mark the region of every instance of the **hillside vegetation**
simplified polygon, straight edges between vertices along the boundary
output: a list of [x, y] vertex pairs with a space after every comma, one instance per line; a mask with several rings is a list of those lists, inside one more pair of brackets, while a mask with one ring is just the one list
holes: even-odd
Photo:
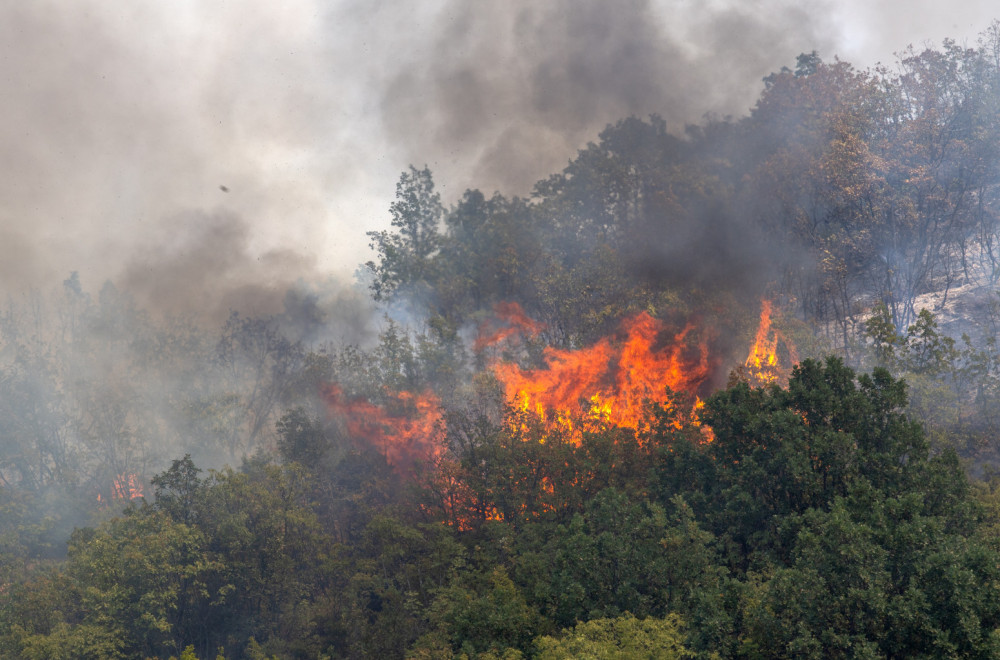
[[[470, 190], [449, 206], [439, 198], [430, 169], [411, 167], [401, 175], [387, 230], [369, 234], [375, 258], [359, 269], [357, 291], [344, 293], [310, 282], [288, 292], [284, 313], [264, 318], [235, 312], [220, 329], [150, 315], [110, 282], [91, 295], [74, 272], [59, 291], [11, 299], [0, 316], [0, 656], [14, 658], [675, 658], [1000, 657], [1000, 491], [997, 480], [1000, 384], [996, 305], [982, 304], [966, 338], [949, 336], [919, 303], [933, 292], [942, 303], [961, 286], [991, 292], [1000, 279], [1000, 23], [974, 49], [955, 45], [904, 53], [895, 67], [862, 71], [809, 54], [766, 78], [759, 101], [746, 118], [711, 118], [675, 136], [661, 117], [627, 118], [609, 126], [560, 172], [538, 182], [527, 199]], [[763, 339], [774, 362], [762, 368], [746, 356]]]

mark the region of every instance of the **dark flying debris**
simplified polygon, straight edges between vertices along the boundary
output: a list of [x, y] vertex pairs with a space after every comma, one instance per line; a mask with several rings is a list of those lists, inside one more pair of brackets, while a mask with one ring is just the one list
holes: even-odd
[[229, 188], [224, 185], [220, 185], [219, 188], [222, 192], [228, 193], [229, 192]]

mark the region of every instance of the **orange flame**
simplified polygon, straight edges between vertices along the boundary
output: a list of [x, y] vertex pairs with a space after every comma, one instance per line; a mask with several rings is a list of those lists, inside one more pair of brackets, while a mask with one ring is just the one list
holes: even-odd
[[[112, 484], [112, 489], [111, 496], [112, 500], [131, 500], [144, 497], [143, 486], [142, 482], [136, 474], [125, 474], [123, 473], [116, 476]], [[98, 502], [103, 502], [104, 500], [102, 495], [98, 493], [97, 498]]]
[[694, 327], [689, 325], [667, 342], [662, 341], [667, 331], [662, 323], [644, 312], [623, 323], [624, 337], [619, 343], [606, 338], [587, 348], [576, 350], [545, 349], [546, 369], [524, 370], [511, 363], [496, 364], [493, 369], [504, 388], [507, 398], [522, 410], [534, 413], [547, 427], [567, 430], [578, 442], [581, 430], [590, 430], [610, 425], [639, 430], [643, 424], [645, 403], [666, 403], [669, 399], [668, 389], [677, 392], [696, 392], [711, 374], [713, 365], [705, 342], [691, 346]]
[[440, 400], [432, 393], [415, 394], [408, 392], [386, 393], [387, 403], [383, 407], [364, 400], [347, 400], [337, 385], [327, 385], [324, 395], [329, 411], [344, 421], [348, 431], [353, 438], [366, 440], [378, 449], [390, 464], [400, 469], [410, 468], [418, 461], [436, 460], [443, 452], [444, 423]]
[[[647, 405], [679, 405], [676, 393], [701, 394], [718, 364], [710, 352], [705, 336], [691, 322], [679, 332], [670, 332], [664, 323], [643, 312], [624, 322], [620, 333], [579, 350], [563, 350], [547, 347], [544, 351], [545, 368], [526, 370], [511, 362], [496, 362], [491, 366], [507, 398], [516, 408], [537, 418], [547, 430], [565, 432], [570, 440], [579, 445], [583, 433], [614, 426], [639, 431], [647, 429]], [[384, 405], [346, 398], [340, 386], [326, 385], [324, 395], [330, 414], [342, 420], [351, 436], [377, 448], [391, 465], [404, 471], [419, 461], [438, 463], [446, 450], [444, 415], [439, 399], [430, 391], [419, 394], [404, 392], [384, 394]], [[793, 362], [798, 360], [794, 345], [772, 325], [772, 304], [763, 300], [759, 327], [746, 364], [747, 374], [761, 385], [787, 378], [778, 358], [779, 344], [783, 344]], [[478, 351], [519, 334], [537, 334], [543, 327], [526, 316], [516, 302], [496, 306], [496, 322], [482, 325], [475, 346]], [[701, 400], [696, 398], [687, 417], [674, 423], [680, 428], [686, 420], [699, 427]], [[712, 429], [700, 426], [705, 441], [712, 441]]]
[[791, 363], [794, 364], [798, 362], [797, 350], [792, 342], [779, 330], [772, 327], [772, 303], [768, 300], [761, 300], [760, 321], [753, 345], [746, 360], [745, 364], [747, 375], [751, 383], [759, 386], [775, 383], [786, 383], [791, 368], [782, 368], [778, 355], [779, 341], [783, 344], [788, 352]]
[[515, 302], [497, 303], [494, 307], [495, 318], [480, 324], [478, 335], [474, 345], [474, 351], [479, 352], [488, 346], [492, 346], [516, 335], [538, 335], [544, 328], [538, 323], [527, 316], [519, 304]]

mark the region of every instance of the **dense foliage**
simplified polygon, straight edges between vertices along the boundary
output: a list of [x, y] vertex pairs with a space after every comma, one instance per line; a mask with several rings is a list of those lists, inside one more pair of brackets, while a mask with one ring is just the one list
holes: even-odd
[[[785, 389], [737, 384], [709, 398], [702, 417], [716, 432], [708, 443], [701, 428], [661, 408], [651, 429], [640, 435], [613, 428], [588, 434], [580, 447], [537, 435], [539, 430], [481, 425], [473, 433], [477, 449], [443, 465], [450, 479], [430, 471], [401, 487], [377, 457], [348, 446], [330, 429], [284, 419], [282, 464], [252, 460], [242, 470], [202, 473], [187, 456], [153, 479], [153, 497], [102, 523], [73, 533], [65, 562], [38, 568], [9, 583], [3, 601], [0, 647], [8, 658], [89, 658], [194, 656], [259, 657], [572, 657], [585, 651], [599, 657], [855, 657], [1000, 657], [1000, 508], [992, 491], [973, 489], [952, 452], [931, 456], [921, 428], [902, 415], [906, 387], [883, 370], [859, 376], [834, 357], [823, 363], [804, 360]], [[308, 464], [291, 460], [304, 444], [313, 447]]]
[[[1000, 657], [1000, 489], [997, 484], [1000, 378], [996, 304], [983, 304], [961, 343], [940, 329], [919, 298], [937, 291], [942, 308], [958, 286], [1000, 282], [1000, 23], [976, 47], [904, 52], [896, 68], [864, 71], [809, 55], [767, 78], [759, 102], [747, 118], [707, 120], [678, 137], [661, 117], [618, 121], [524, 199], [469, 190], [450, 208], [441, 200], [429, 169], [411, 168], [400, 178], [389, 229], [369, 234], [375, 257], [358, 274], [384, 317], [378, 332], [331, 332], [339, 317], [364, 316], [365, 304], [316, 289], [290, 291], [283, 313], [263, 318], [234, 314], [216, 331], [181, 320], [154, 318], [109, 283], [91, 297], [74, 272], [58, 293], [11, 301], [0, 315], [0, 656], [15, 658], [369, 658]], [[560, 428], [510, 404], [489, 364], [496, 359], [538, 368], [552, 351], [592, 345], [638, 313], [699, 328], [714, 372], [701, 392], [678, 393], [662, 405], [649, 404], [638, 430], [606, 423]], [[784, 385], [754, 386], [739, 369], [764, 294], [785, 312], [779, 323], [805, 357]], [[429, 457], [401, 464], [342, 412], [359, 401], [370, 418], [383, 409], [402, 420], [419, 412], [418, 393], [440, 408], [421, 445], [437, 444]], [[520, 343], [485, 347], [470, 338], [498, 306], [511, 302], [534, 321]]]

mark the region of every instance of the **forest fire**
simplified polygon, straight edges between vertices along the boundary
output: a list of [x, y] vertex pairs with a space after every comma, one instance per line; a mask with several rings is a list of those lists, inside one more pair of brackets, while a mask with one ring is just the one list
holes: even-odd
[[[543, 368], [524, 369], [512, 362], [496, 359], [490, 368], [502, 387], [505, 398], [515, 409], [536, 417], [546, 429], [565, 433], [570, 441], [579, 444], [584, 433], [615, 426], [639, 431], [645, 429], [649, 405], [690, 404], [687, 420], [697, 426], [701, 401], [698, 397], [719, 365], [719, 358], [709, 350], [709, 332], [691, 322], [678, 332], [643, 311], [623, 322], [620, 332], [581, 349], [567, 350], [545, 347]], [[418, 462], [432, 462], [441, 457], [445, 447], [444, 415], [438, 399], [430, 390], [420, 394], [406, 392], [386, 393], [384, 405], [346, 398], [340, 386], [328, 385], [324, 393], [330, 414], [343, 421], [350, 436], [370, 442], [397, 469], [408, 469]], [[778, 349], [782, 344], [792, 361], [798, 361], [794, 345], [772, 324], [773, 307], [766, 299], [762, 304], [759, 327], [745, 364], [745, 373], [751, 384], [760, 385], [786, 380], [789, 371], [779, 358]], [[538, 334], [543, 327], [525, 315], [516, 302], [496, 307], [493, 321], [482, 324], [475, 345], [477, 352], [515, 337]], [[707, 441], [712, 439], [711, 428], [701, 429]], [[685, 404], [676, 397], [680, 395], [694, 398]]]
[[348, 400], [339, 386], [327, 385], [324, 395], [329, 411], [343, 421], [351, 437], [366, 440], [382, 453], [390, 464], [398, 468], [408, 469], [418, 461], [430, 461], [438, 457], [443, 451], [443, 436], [444, 432], [443, 415], [439, 400], [432, 392], [416, 394], [408, 392], [386, 393], [387, 402], [383, 407], [366, 400]]
[[647, 403], [662, 404], [670, 401], [673, 392], [695, 393], [713, 372], [714, 365], [707, 344], [698, 338], [693, 325], [689, 325], [676, 334], [668, 333], [663, 323], [643, 312], [623, 323], [624, 337], [617, 341], [607, 337], [589, 347], [577, 350], [545, 349], [546, 368], [525, 371], [513, 363], [495, 363], [493, 371], [503, 386], [507, 400], [523, 411], [532, 412], [548, 427], [566, 429], [578, 443], [581, 431], [610, 426], [638, 429], [642, 426]]
[[[137, 474], [118, 474], [112, 482], [111, 501], [120, 501], [137, 499], [144, 497], [143, 487], [142, 482]], [[103, 502], [105, 498], [99, 493], [97, 497], [98, 502]]]
[[[787, 382], [791, 366], [799, 362], [796, 347], [780, 331], [772, 327], [772, 316], [773, 312], [771, 300], [761, 300], [761, 310], [759, 324], [752, 347], [745, 362], [746, 374], [751, 384], [760, 386], [775, 383], [783, 384]], [[789, 366], [783, 367], [778, 355], [779, 342], [784, 346], [789, 355]]]

